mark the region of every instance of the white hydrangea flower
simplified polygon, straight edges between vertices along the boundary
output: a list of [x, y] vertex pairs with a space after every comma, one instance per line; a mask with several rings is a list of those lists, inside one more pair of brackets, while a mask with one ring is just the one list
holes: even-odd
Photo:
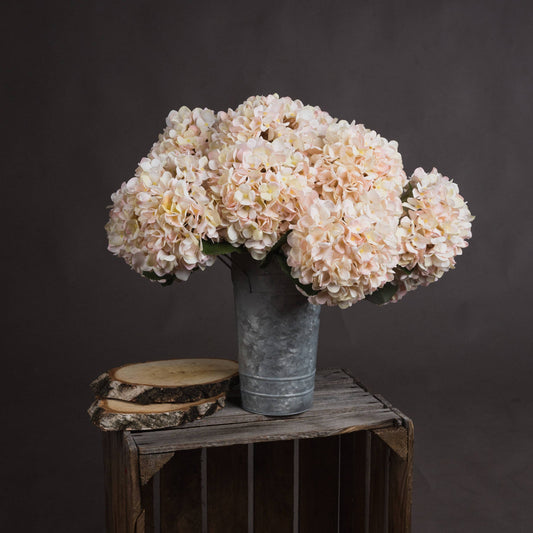
[[409, 291], [421, 286], [425, 286], [441, 278], [443, 274], [455, 266], [455, 257], [462, 254], [462, 249], [468, 246], [467, 240], [471, 237], [471, 223], [474, 219], [456, 184], [441, 174], [435, 168], [428, 174], [421, 168], [417, 168], [410, 179], [411, 193], [404, 203], [405, 213], [400, 222], [397, 232], [402, 248], [399, 263], [400, 268], [393, 283], [399, 287], [392, 301], [398, 301]]
[[142, 159], [133, 177], [112, 195], [113, 204], [106, 228], [110, 251], [122, 258], [139, 273], [153, 273], [159, 277], [171, 275], [180, 280], [187, 280], [192, 270], [212, 265], [215, 259], [202, 253], [202, 239], [218, 240], [219, 215], [213, 198], [207, 194], [204, 183], [209, 177], [208, 159], [204, 154], [207, 148], [214, 113], [208, 110], [182, 108], [177, 112], [171, 112], [167, 121], [167, 128], [152, 149], [149, 157]]
[[321, 151], [323, 138], [329, 124], [335, 121], [318, 107], [304, 106], [301, 101], [275, 95], [250, 97], [235, 110], [219, 113], [209, 153], [210, 167], [213, 171], [213, 178], [210, 182], [211, 191], [217, 197], [223, 228], [221, 234], [225, 240], [237, 246], [243, 244], [255, 259], [262, 259], [316, 196], [312, 191], [310, 175], [309, 155]]
[[158, 140], [152, 147], [148, 156], [160, 160], [165, 170], [174, 172], [181, 154], [195, 155], [201, 157], [207, 154], [211, 140], [216, 116], [213, 110], [196, 108], [192, 110], [184, 106], [177, 111], [171, 111], [166, 120], [166, 128], [159, 136]]
[[406, 179], [396, 141], [389, 142], [364, 126], [340, 121], [329, 126], [325, 134], [322, 151], [310, 157], [314, 187], [320, 198], [315, 210], [304, 216], [293, 225], [286, 249], [293, 276], [305, 285], [310, 284], [318, 294], [310, 298], [311, 302], [348, 307], [393, 279], [400, 251], [396, 230], [402, 212], [401, 195]]
[[259, 137], [213, 150], [210, 155], [210, 166], [214, 176], [210, 181], [210, 192], [215, 199], [221, 218], [220, 233], [223, 239], [236, 246], [244, 245], [255, 259], [262, 259], [279, 239], [289, 229], [289, 225], [301, 215], [316, 195], [310, 186], [307, 177], [309, 170], [307, 157], [280, 139], [270, 142]]
[[390, 206], [389, 211], [397, 217], [401, 211], [400, 197], [407, 180], [397, 142], [384, 139], [374, 131], [367, 129], [364, 125], [340, 121], [329, 126], [326, 131], [322, 151], [311, 157], [314, 173], [315, 188], [321, 198], [326, 199], [338, 204], [349, 198], [356, 202], [360, 201], [361, 195], [370, 190], [376, 190], [380, 195], [389, 197]]
[[334, 305], [345, 308], [360, 300], [394, 278], [394, 268], [398, 262], [399, 248], [395, 233], [394, 217], [383, 216], [386, 209], [386, 203], [376, 191], [364, 192], [360, 202], [347, 199], [338, 205], [329, 200], [317, 200], [301, 218], [292, 227], [285, 249], [292, 276], [304, 285], [310, 285], [317, 294], [308, 298], [312, 303]]
[[254, 96], [249, 98], [234, 110], [230, 109], [226, 112], [220, 112], [218, 116], [219, 120], [217, 131], [214, 136], [216, 142], [222, 145], [245, 142], [251, 139], [260, 137], [271, 142], [280, 137], [284, 142], [307, 155], [322, 150], [322, 141], [328, 126], [336, 121], [329, 114], [318, 107], [305, 105], [299, 100], [293, 100], [288, 97], [279, 97], [276, 93], [266, 96]]

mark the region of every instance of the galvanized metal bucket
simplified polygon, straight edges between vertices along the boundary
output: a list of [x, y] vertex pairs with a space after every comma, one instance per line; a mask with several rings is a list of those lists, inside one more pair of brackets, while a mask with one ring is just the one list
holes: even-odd
[[304, 296], [297, 291], [293, 282], [281, 269], [276, 260], [263, 269], [247, 254], [232, 254], [232, 272], [238, 340], [238, 355], [242, 406], [246, 411], [273, 416], [287, 416], [304, 412], [312, 406], [318, 339], [320, 306], [310, 304]]

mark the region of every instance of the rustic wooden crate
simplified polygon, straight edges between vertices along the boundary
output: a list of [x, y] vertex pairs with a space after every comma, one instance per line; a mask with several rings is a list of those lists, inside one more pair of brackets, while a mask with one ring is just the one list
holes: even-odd
[[381, 397], [370, 393], [345, 370], [332, 369], [317, 372], [314, 408], [301, 415], [284, 418], [272, 418], [245, 412], [232, 402], [219, 413], [176, 429], [141, 432], [113, 432], [103, 433], [106, 499], [106, 523], [108, 533], [174, 532], [187, 533], [263, 533], [410, 532], [413, 440], [413, 426], [411, 421]]

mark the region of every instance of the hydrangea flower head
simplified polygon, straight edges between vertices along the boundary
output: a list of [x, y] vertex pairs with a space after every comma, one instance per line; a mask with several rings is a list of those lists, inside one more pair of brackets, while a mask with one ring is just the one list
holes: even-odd
[[133, 177], [111, 196], [113, 203], [106, 228], [110, 251], [122, 258], [134, 269], [141, 274], [151, 273], [160, 278], [170, 275], [180, 280], [187, 280], [191, 271], [197, 268], [203, 269], [213, 264], [214, 258], [202, 253], [202, 238], [217, 240], [220, 218], [213, 199], [208, 195], [204, 185], [209, 176], [208, 159], [205, 155], [209, 141], [209, 129], [214, 120], [214, 113], [208, 110], [182, 108], [177, 112], [171, 112], [167, 121], [167, 127], [153, 147], [148, 157], [142, 159]]
[[310, 297], [311, 302], [348, 307], [393, 279], [400, 252], [396, 231], [402, 211], [401, 194], [407, 179], [403, 170], [402, 160], [397, 148], [397, 143], [388, 141], [362, 125], [340, 121], [329, 126], [325, 134], [322, 151], [310, 157], [313, 168], [312, 176], [315, 190], [320, 198], [314, 209], [293, 224], [286, 249], [293, 276], [303, 284], [311, 284], [317, 295]]
[[399, 246], [395, 234], [394, 217], [382, 217], [385, 202], [374, 190], [365, 194], [365, 202], [356, 203], [350, 198], [337, 205], [330, 200], [317, 200], [303, 216], [292, 227], [285, 250], [292, 275], [304, 285], [309, 285], [317, 294], [309, 297], [310, 302], [318, 304], [337, 305], [342, 308], [348, 307], [393, 279], [399, 256]]
[[218, 142], [224, 145], [241, 142], [260, 137], [270, 142], [280, 138], [301, 152], [310, 153], [321, 150], [323, 136], [328, 126], [336, 121], [329, 114], [318, 107], [305, 105], [299, 100], [294, 100], [288, 97], [279, 97], [276, 93], [266, 96], [254, 96], [249, 98], [234, 110], [230, 109], [226, 112], [221, 112], [217, 115], [219, 119], [218, 132], [214, 135]]
[[322, 151], [312, 157], [315, 174], [315, 188], [321, 198], [330, 200], [338, 204], [349, 197], [357, 203], [369, 190], [376, 190], [381, 195], [389, 198], [391, 212], [397, 213], [401, 211], [400, 197], [407, 180], [397, 142], [388, 141], [372, 130], [366, 129], [364, 125], [341, 121], [329, 126], [326, 132]]
[[441, 278], [444, 273], [455, 267], [455, 257], [462, 254], [462, 249], [468, 246], [467, 240], [471, 237], [471, 223], [474, 218], [469, 209], [456, 184], [435, 169], [428, 173], [421, 168], [416, 168], [409, 182], [412, 192], [404, 203], [405, 213], [400, 222], [397, 233], [402, 247], [399, 262], [399, 267], [394, 282], [399, 287], [393, 301], [398, 301], [409, 291], [421, 286], [425, 286]]
[[263, 259], [271, 248], [308, 207], [317, 196], [313, 193], [309, 155], [321, 149], [323, 137], [327, 127], [333, 120], [329, 115], [318, 108], [303, 105], [300, 101], [276, 95], [251, 97], [234, 110], [218, 114], [218, 120], [209, 155], [213, 178], [210, 182], [210, 190], [216, 199], [221, 218], [221, 234], [225, 240], [237, 246], [244, 245], [255, 259]]
[[255, 259], [262, 259], [288, 229], [291, 223], [301, 215], [312, 200], [313, 191], [308, 183], [307, 176], [309, 168], [307, 158], [289, 145], [278, 139], [272, 142], [257, 138], [225, 147], [218, 152], [216, 159], [212, 159], [210, 165], [217, 173], [217, 178], [211, 182], [210, 190], [216, 200], [221, 218], [221, 234], [225, 240], [237, 246], [243, 243]]

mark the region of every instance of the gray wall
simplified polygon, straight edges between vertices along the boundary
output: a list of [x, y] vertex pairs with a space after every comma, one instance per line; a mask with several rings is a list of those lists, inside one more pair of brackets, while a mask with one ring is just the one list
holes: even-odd
[[414, 420], [416, 435], [414, 532], [527, 532], [531, 527], [532, 467], [530, 457], [532, 429], [531, 411], [532, 339], [530, 316], [532, 251], [531, 168], [532, 28], [533, 10], [529, 2], [420, 1], [328, 2], [131, 2], [24, 2], [4, 9], [4, 83], [2, 87], [4, 150], [2, 161], [4, 304], [7, 311], [2, 338], [7, 402], [4, 406], [1, 516], [9, 531], [95, 532], [103, 530], [103, 483], [99, 432], [90, 423], [85, 411], [92, 399], [87, 384], [102, 370], [126, 362], [174, 356], [236, 356], [231, 281], [222, 264], [191, 278], [187, 283], [163, 289], [142, 279], [106, 250], [105, 225], [110, 194], [128, 178], [159, 132], [170, 109], [183, 105], [227, 109], [251, 95], [277, 92], [323, 108], [335, 116], [363, 123], [399, 143], [407, 171], [436, 168], [456, 180], [476, 217], [471, 244], [452, 271], [438, 283], [414, 293], [397, 305], [379, 308], [363, 301], [348, 310], [323, 309], [318, 366], [348, 367], [375, 392], [381, 393]]

